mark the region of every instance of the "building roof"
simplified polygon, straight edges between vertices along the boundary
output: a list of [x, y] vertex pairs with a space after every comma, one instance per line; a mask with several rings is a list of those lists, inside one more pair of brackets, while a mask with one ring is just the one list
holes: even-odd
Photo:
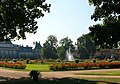
[[42, 47], [40, 44], [40, 42], [36, 42], [35, 44], [35, 48], [33, 49], [41, 49]]

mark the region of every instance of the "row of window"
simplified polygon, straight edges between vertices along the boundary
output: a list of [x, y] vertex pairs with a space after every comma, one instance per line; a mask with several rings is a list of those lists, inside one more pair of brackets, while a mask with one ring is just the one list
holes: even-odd
[[16, 51], [9, 51], [11, 50], [7, 51], [8, 50], [4, 51], [5, 50], [0, 50], [0, 54], [10, 54], [11, 55], [12, 54], [13, 55], [17, 53]]

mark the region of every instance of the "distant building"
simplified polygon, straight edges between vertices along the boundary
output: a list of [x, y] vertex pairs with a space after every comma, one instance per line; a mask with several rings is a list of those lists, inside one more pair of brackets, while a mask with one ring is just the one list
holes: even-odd
[[102, 58], [111, 58], [112, 52], [113, 54], [112, 49], [102, 49], [104, 50], [97, 51], [95, 54], [95, 56], [105, 56]]
[[27, 46], [26, 47], [19, 45], [12, 44], [12, 42], [10, 41], [3, 41], [5, 42], [0, 42], [0, 59], [13, 59], [14, 57], [14, 59], [18, 58], [22, 58], [26, 59], [27, 58], [33, 59], [37, 59], [41, 58], [41, 48], [42, 48], [40, 44], [40, 42], [36, 42], [35, 45], [35, 47], [34, 48]]
[[102, 59], [106, 59], [111, 58], [112, 59], [113, 58], [117, 60], [120, 60], [120, 47], [118, 47], [114, 49], [106, 49], [100, 50], [95, 53], [95, 57], [101, 58]]

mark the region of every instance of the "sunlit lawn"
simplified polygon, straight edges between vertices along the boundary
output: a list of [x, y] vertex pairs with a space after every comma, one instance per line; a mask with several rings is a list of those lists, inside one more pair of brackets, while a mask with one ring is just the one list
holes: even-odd
[[120, 71], [118, 70], [116, 71], [104, 71], [100, 72], [102, 71], [90, 72], [81, 72], [75, 75], [102, 75], [115, 76], [120, 76]]
[[31, 70], [35, 70], [44, 71], [50, 71], [49, 68], [49, 64], [25, 64], [28, 66], [24, 69], [29, 71]]

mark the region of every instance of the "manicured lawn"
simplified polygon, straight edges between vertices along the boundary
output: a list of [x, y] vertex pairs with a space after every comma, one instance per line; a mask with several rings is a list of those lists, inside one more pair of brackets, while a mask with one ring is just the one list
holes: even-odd
[[24, 69], [29, 71], [31, 70], [35, 70], [44, 71], [50, 71], [49, 68], [49, 64], [25, 64], [28, 66]]
[[26, 64], [26, 68], [24, 69], [16, 69], [12, 68], [0, 67], [1, 68], [12, 70], [27, 71], [36, 70], [45, 72], [46, 71], [52, 71], [50, 70], [49, 69], [49, 65], [51, 64]]
[[102, 72], [104, 71], [100, 72], [101, 71], [93, 72], [81, 72], [78, 74], [76, 75], [102, 75], [115, 76], [120, 76], [120, 71], [119, 70], [117, 71], [106, 71]]

